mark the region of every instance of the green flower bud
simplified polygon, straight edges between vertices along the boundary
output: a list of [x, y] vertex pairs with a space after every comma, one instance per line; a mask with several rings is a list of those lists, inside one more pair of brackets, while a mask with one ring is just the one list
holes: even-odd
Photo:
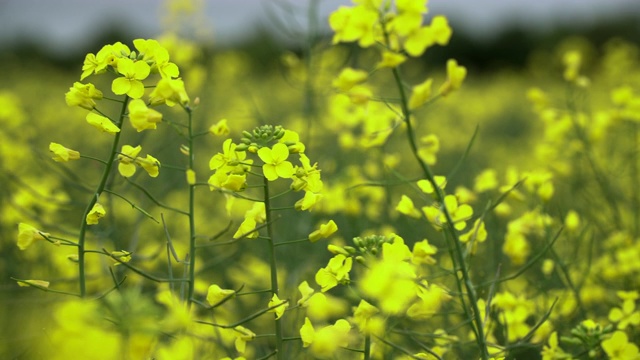
[[235, 151], [237, 152], [241, 151], [245, 151], [249, 148], [249, 144], [244, 143], [236, 146]]
[[349, 254], [350, 255], [354, 255], [358, 252], [357, 251], [354, 247], [350, 246], [344, 246], [343, 249], [347, 251]]

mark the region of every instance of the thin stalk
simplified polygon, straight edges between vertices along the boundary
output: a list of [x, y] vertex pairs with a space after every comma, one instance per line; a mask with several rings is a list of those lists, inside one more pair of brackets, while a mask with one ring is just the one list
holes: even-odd
[[[622, 229], [623, 227], [621, 213], [616, 200], [617, 195], [606, 176], [606, 172], [601, 169], [598, 165], [595, 158], [591, 142], [579, 123], [577, 118], [578, 109], [570, 93], [567, 97], [567, 106], [570, 112], [573, 128], [578, 139], [582, 144], [584, 148], [584, 155], [587, 161], [597, 183], [601, 190], [605, 200], [611, 209], [612, 213], [612, 219], [616, 229]], [[569, 87], [569, 91], [573, 90]]]
[[[196, 258], [195, 254], [196, 250], [195, 214], [195, 189], [196, 185], [190, 183], [189, 188], [189, 209], [188, 213], [189, 223], [189, 257], [188, 280], [187, 300], [189, 308], [191, 305], [195, 287], [195, 268]], [[195, 160], [193, 149], [193, 141], [194, 137], [193, 135], [192, 112], [190, 108], [185, 108], [188, 115], [188, 141], [189, 155], [188, 168], [193, 170], [194, 166]]]
[[[445, 204], [445, 195], [442, 189], [438, 186], [433, 173], [429, 165], [425, 163], [419, 155], [413, 127], [410, 120], [411, 114], [408, 105], [407, 97], [398, 68], [393, 68], [392, 71], [401, 99], [401, 106], [404, 119], [407, 129], [407, 136], [413, 155], [420, 166], [425, 177], [432, 185], [435, 190], [436, 198], [441, 205], [443, 213], [446, 219], [444, 226], [451, 236], [454, 244], [454, 254], [453, 263], [458, 263], [459, 270], [462, 274], [462, 279], [465, 286], [470, 308], [473, 317], [472, 326], [476, 335], [476, 340], [481, 352], [481, 358], [484, 360], [489, 360], [489, 354], [487, 348], [487, 343], [483, 327], [483, 321], [477, 303], [478, 298], [464, 259], [464, 252], [457, 231], [454, 227], [454, 223], [452, 217]], [[389, 44], [388, 35], [385, 30], [384, 36]], [[456, 272], [456, 281], [459, 281], [458, 277]]]
[[[115, 133], [110, 154], [103, 172], [100, 182], [90, 200], [83, 214], [81, 221], [80, 229], [78, 237], [78, 270], [80, 293], [80, 297], [86, 297], [86, 292], [85, 258], [85, 247], [86, 233], [88, 225], [86, 221], [87, 216], [97, 202], [100, 195], [104, 189], [113, 165], [114, 165], [120, 138], [122, 131]], [[121, 129], [129, 100], [129, 96], [125, 96], [116, 126]]]
[[363, 348], [364, 356], [364, 360], [370, 360], [370, 354], [371, 342], [371, 338], [370, 334], [366, 334], [365, 337], [364, 350]]
[[[264, 176], [264, 200], [266, 216], [267, 232], [267, 238], [269, 245], [269, 256], [271, 272], [271, 292], [278, 296], [279, 287], [278, 286], [277, 267], [275, 243], [273, 236], [273, 230], [270, 200], [268, 179]], [[284, 355], [282, 350], [283, 344], [283, 332], [281, 319], [277, 319], [275, 322], [276, 348], [276, 359], [282, 359]]]
[[[632, 122], [632, 135], [633, 139], [632, 154], [630, 158], [631, 162], [631, 172], [632, 184], [637, 184], [640, 179], [639, 174], [640, 172], [638, 166], [637, 152], [640, 148], [639, 146], [640, 142], [640, 137], [638, 132], [639, 126], [637, 122]], [[634, 238], [637, 238], [640, 234], [640, 189], [636, 185], [631, 186], [632, 190], [633, 227]]]

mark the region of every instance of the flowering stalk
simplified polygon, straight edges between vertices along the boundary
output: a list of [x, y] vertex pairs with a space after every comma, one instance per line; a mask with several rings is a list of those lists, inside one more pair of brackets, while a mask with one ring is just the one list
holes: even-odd
[[[277, 271], [276, 248], [273, 236], [273, 230], [270, 201], [269, 186], [269, 180], [264, 176], [264, 201], [266, 218], [267, 238], [269, 245], [269, 254], [271, 282], [271, 291], [272, 295], [279, 296], [279, 291]], [[276, 349], [276, 359], [282, 359], [284, 355], [282, 351], [283, 339], [282, 323], [281, 318], [275, 319]]]
[[[189, 306], [192, 302], [195, 285], [195, 259], [196, 245], [195, 222], [195, 190], [196, 184], [189, 184], [189, 209], [188, 213], [189, 223], [189, 262], [188, 277], [189, 281], [188, 286], [187, 297], [186, 299]], [[194, 164], [193, 141], [194, 138], [192, 122], [192, 112], [190, 107], [186, 106], [185, 109], [188, 115], [188, 146], [189, 150], [188, 155], [188, 162], [189, 164], [188, 169], [194, 169]]]
[[[436, 182], [435, 177], [429, 165], [423, 160], [419, 154], [414, 130], [411, 121], [411, 111], [409, 107], [408, 100], [399, 71], [397, 67], [393, 67], [392, 71], [397, 88], [399, 93], [403, 118], [407, 128], [407, 137], [412, 153], [419, 165], [425, 178], [431, 183], [437, 200], [441, 205], [441, 210], [445, 217], [447, 223], [442, 225], [449, 234], [454, 246], [454, 251], [451, 255], [451, 259], [454, 266], [454, 271], [457, 267], [462, 274], [462, 280], [464, 284], [469, 304], [464, 301], [462, 293], [461, 296], [461, 301], [465, 314], [472, 314], [473, 318], [471, 322], [476, 341], [481, 351], [481, 359], [488, 360], [489, 356], [483, 326], [483, 320], [477, 304], [478, 300], [477, 294], [466, 265], [464, 252], [457, 231], [454, 226], [455, 223], [452, 216], [445, 203], [445, 195], [439, 184]], [[388, 33], [383, 19], [381, 21], [383, 33], [387, 46], [391, 45]], [[457, 270], [454, 275], [459, 286]]]
[[[116, 156], [118, 153], [119, 141], [121, 132], [115, 132], [112, 144], [111, 151], [101, 178], [100, 182], [95, 191], [86, 208], [82, 218], [78, 240], [78, 257], [79, 277], [80, 297], [86, 297], [85, 256], [85, 244], [86, 232], [88, 224], [86, 219], [89, 214], [97, 202], [100, 195], [104, 190], [112, 168], [115, 162]], [[119, 117], [115, 125], [121, 129], [130, 97], [125, 95], [122, 105]]]

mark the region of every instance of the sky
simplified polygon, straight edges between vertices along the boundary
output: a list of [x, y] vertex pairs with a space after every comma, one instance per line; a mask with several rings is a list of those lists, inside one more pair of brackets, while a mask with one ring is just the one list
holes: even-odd
[[[87, 48], [94, 37], [98, 35], [105, 25], [117, 23], [130, 31], [137, 37], [153, 37], [162, 31], [162, 15], [166, 0], [0, 0], [0, 47], [28, 38], [50, 50], [59, 53]], [[504, 27], [515, 23], [538, 30], [552, 25], [573, 22], [587, 23], [603, 17], [611, 18], [629, 12], [640, 14], [640, 0], [430, 0], [428, 4], [430, 15], [446, 14], [454, 28], [462, 28], [480, 37], [489, 37]], [[213, 34], [213, 41], [227, 45], [245, 37], [260, 24], [273, 24], [268, 14], [274, 14], [290, 23], [295, 19], [303, 29], [307, 24], [306, 10], [309, 0], [201, 0], [205, 7], [201, 17]], [[350, 5], [350, 0], [316, 0], [318, 4], [318, 23], [325, 27], [328, 14], [341, 5]], [[300, 10], [298, 16], [287, 14], [279, 4], [292, 4]]]

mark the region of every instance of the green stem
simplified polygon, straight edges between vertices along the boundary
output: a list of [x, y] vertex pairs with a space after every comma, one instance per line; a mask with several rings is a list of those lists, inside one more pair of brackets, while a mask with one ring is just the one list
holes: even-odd
[[616, 201], [617, 195], [606, 176], [606, 172], [599, 167], [595, 159], [591, 142], [584, 130], [578, 122], [578, 109], [572, 96], [573, 87], [568, 87], [569, 95], [567, 95], [567, 107], [569, 110], [571, 117], [573, 128], [578, 139], [584, 147], [584, 155], [593, 173], [595, 179], [603, 194], [605, 199], [612, 211], [612, 220], [617, 230], [623, 228], [620, 210]]
[[371, 342], [371, 338], [370, 334], [366, 334], [365, 337], [365, 342], [363, 352], [364, 350], [364, 360], [370, 360], [370, 354]]
[[80, 230], [78, 238], [78, 261], [79, 277], [80, 297], [86, 297], [86, 292], [85, 258], [85, 247], [86, 233], [88, 225], [86, 221], [87, 216], [97, 202], [100, 195], [103, 191], [116, 158], [120, 137], [122, 132], [122, 125], [129, 100], [129, 96], [125, 96], [116, 126], [121, 129], [120, 132], [115, 133], [110, 154], [105, 167], [99, 184], [91, 198], [83, 214], [81, 221]]
[[[465, 308], [469, 306], [473, 317], [472, 322], [472, 327], [476, 336], [476, 340], [481, 352], [481, 359], [488, 360], [489, 356], [483, 327], [483, 323], [477, 303], [478, 298], [464, 259], [464, 254], [460, 240], [451, 215], [445, 204], [445, 195], [442, 189], [438, 186], [431, 168], [423, 161], [418, 152], [418, 148], [416, 143], [414, 130], [411, 121], [411, 113], [408, 107], [407, 97], [399, 72], [397, 68], [393, 68], [392, 71], [401, 99], [401, 106], [404, 119], [407, 129], [407, 136], [413, 155], [420, 166], [425, 177], [433, 186], [437, 201], [441, 204], [442, 211], [446, 219], [446, 223], [444, 227], [451, 236], [454, 246], [454, 253], [451, 259], [455, 265], [457, 262], [459, 270], [462, 274], [462, 280], [466, 289], [469, 304], [462, 303]], [[456, 281], [459, 281], [458, 276], [456, 271]], [[384, 36], [388, 38], [386, 31]]]
[[[195, 214], [195, 185], [189, 185], [189, 209], [188, 213], [190, 234], [189, 241], [189, 269], [188, 276], [189, 280], [188, 284], [187, 301], [190, 307], [194, 292], [195, 286], [195, 268], [196, 258], [195, 254], [196, 250]], [[193, 141], [194, 137], [193, 135], [192, 112], [189, 108], [185, 108], [188, 115], [188, 134], [189, 162], [188, 169], [193, 169], [195, 162], [193, 148]]]
[[[268, 179], [264, 176], [264, 200], [266, 216], [267, 232], [267, 238], [269, 245], [269, 256], [271, 272], [271, 292], [278, 296], [279, 287], [278, 287], [277, 264], [276, 258], [275, 243], [273, 236], [273, 227], [271, 219], [272, 215], [271, 214], [272, 209], [270, 204], [269, 185]], [[284, 355], [282, 351], [283, 343], [283, 332], [281, 319], [277, 319], [275, 322], [276, 346], [276, 359], [282, 359]]]
[[[631, 165], [631, 174], [632, 184], [638, 184], [640, 172], [638, 166], [637, 152], [639, 148], [640, 138], [638, 131], [639, 130], [639, 126], [637, 122], [632, 122], [631, 127], [632, 125], [632, 153], [630, 157]], [[640, 189], [634, 185], [632, 187], [632, 206], [631, 206], [633, 214], [633, 233], [635, 239], [640, 235]]]

